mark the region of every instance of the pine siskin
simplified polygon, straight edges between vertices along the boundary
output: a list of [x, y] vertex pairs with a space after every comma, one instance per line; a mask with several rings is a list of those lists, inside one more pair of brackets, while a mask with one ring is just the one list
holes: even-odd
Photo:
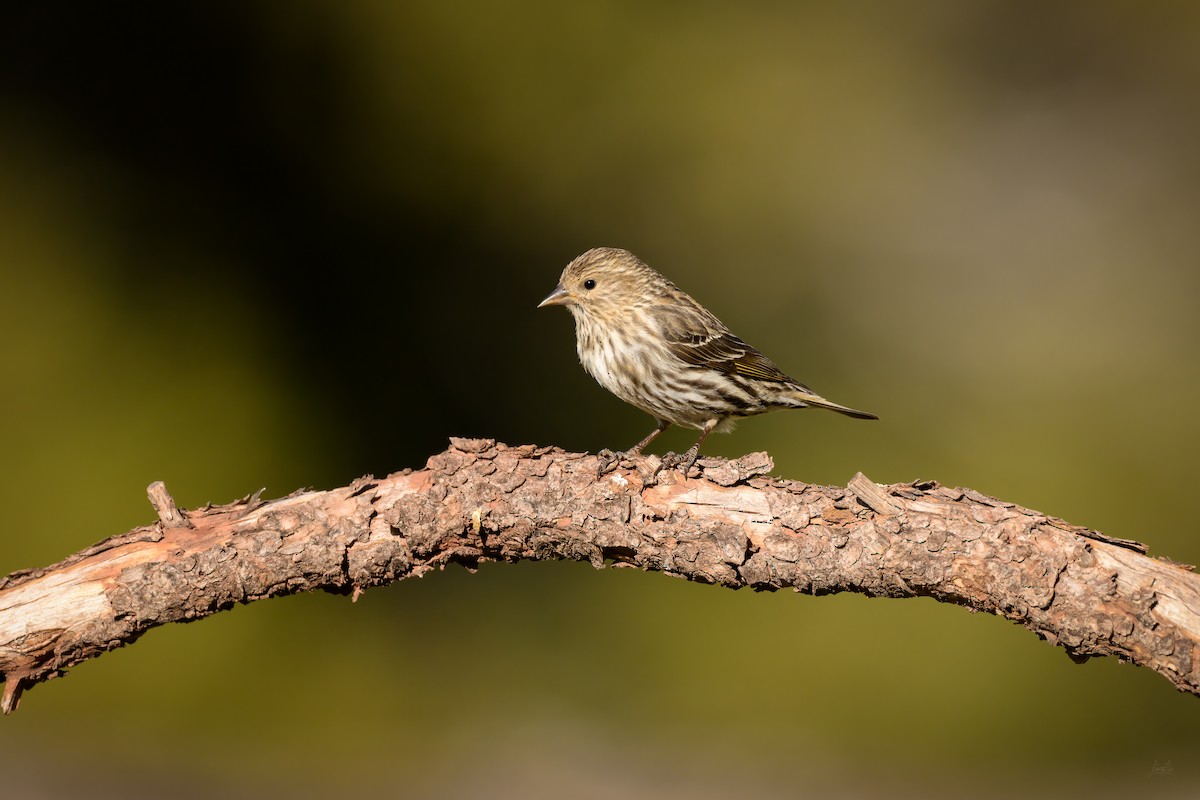
[[681, 464], [686, 474], [706, 437], [714, 430], [728, 430], [738, 418], [786, 408], [821, 407], [860, 419], [878, 419], [873, 415], [830, 402], [782, 372], [771, 360], [730, 332], [721, 321], [686, 293], [625, 249], [595, 248], [579, 256], [564, 269], [557, 288], [537, 306], [565, 305], [575, 318], [578, 356], [585, 370], [617, 397], [655, 417], [658, 426], [626, 454], [633, 457], [672, 424], [702, 431], [699, 439], [683, 457]]

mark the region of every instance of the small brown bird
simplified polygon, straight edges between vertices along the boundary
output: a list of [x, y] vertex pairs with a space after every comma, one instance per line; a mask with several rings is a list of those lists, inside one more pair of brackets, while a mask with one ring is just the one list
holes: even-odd
[[686, 474], [707, 436], [714, 430], [730, 430], [735, 419], [786, 408], [821, 407], [860, 419], [878, 419], [875, 415], [833, 403], [786, 375], [768, 358], [733, 334], [716, 316], [630, 252], [616, 248], [594, 248], [574, 259], [564, 270], [556, 289], [537, 306], [565, 305], [575, 318], [578, 356], [585, 370], [617, 397], [655, 417], [658, 426], [625, 455], [635, 456], [672, 424], [702, 431], [699, 439], [679, 462]]

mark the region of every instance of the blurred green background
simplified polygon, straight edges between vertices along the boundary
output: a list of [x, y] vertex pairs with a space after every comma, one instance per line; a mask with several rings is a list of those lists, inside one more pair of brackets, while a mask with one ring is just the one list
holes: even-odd
[[[880, 414], [870, 425], [819, 412], [767, 415], [709, 442], [710, 455], [770, 450], [782, 477], [842, 485], [859, 469], [880, 483], [928, 478], [973, 488], [1152, 546], [1152, 553], [1200, 563], [1194, 528], [1200, 328], [1200, 5], [1178, 3], [382, 2], [10, 4], [0, 18], [0, 471], [0, 573], [41, 565], [153, 518], [143, 487], [162, 478], [183, 506], [226, 501], [265, 486], [269, 497], [420, 465], [453, 434], [592, 450], [630, 446], [652, 423], [595, 386], [577, 364], [569, 314], [535, 308], [571, 257], [595, 245], [627, 246], [703, 301], [737, 332], [829, 398]], [[549, 562], [448, 571], [348, 599], [315, 594], [252, 604], [194, 624], [160, 629], [27, 694], [20, 712], [0, 721], [0, 770], [14, 797], [317, 796], [348, 790], [431, 797], [939, 796], [1078, 793], [1183, 796], [1200, 781], [1200, 705], [1152, 673], [1101, 659], [1081, 666], [1011, 623], [928, 601], [735, 593], [652, 575]], [[672, 432], [661, 449], [687, 447], [692, 433]]]

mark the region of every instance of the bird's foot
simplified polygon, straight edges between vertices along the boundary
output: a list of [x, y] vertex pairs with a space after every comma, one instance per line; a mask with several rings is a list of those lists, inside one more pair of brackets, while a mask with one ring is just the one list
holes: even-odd
[[654, 482], [661, 471], [668, 470], [676, 470], [686, 477], [697, 460], [697, 451], [690, 450], [682, 454], [668, 452], [660, 456], [645, 456], [636, 450], [622, 451], [615, 451], [605, 448], [597, 452], [598, 463], [597, 477], [601, 477], [614, 471], [619, 467], [638, 468], [637, 459], [645, 462], [648, 469], [642, 469], [644, 478], [649, 482]]
[[597, 469], [597, 478], [614, 471], [619, 466], [625, 465], [632, 466], [629, 462], [634, 454], [630, 452], [613, 451], [606, 448], [601, 450], [596, 454], [599, 462]]
[[662, 469], [678, 470], [683, 476], [687, 477], [697, 458], [698, 453], [692, 449], [682, 454], [677, 454], [673, 452], [665, 453], [662, 457]]

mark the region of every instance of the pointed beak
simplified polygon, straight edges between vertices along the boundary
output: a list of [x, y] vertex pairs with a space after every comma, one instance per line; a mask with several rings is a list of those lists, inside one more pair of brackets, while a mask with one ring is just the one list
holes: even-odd
[[539, 308], [552, 305], [567, 305], [574, 302], [574, 298], [560, 283], [550, 295], [545, 298], [537, 307]]

